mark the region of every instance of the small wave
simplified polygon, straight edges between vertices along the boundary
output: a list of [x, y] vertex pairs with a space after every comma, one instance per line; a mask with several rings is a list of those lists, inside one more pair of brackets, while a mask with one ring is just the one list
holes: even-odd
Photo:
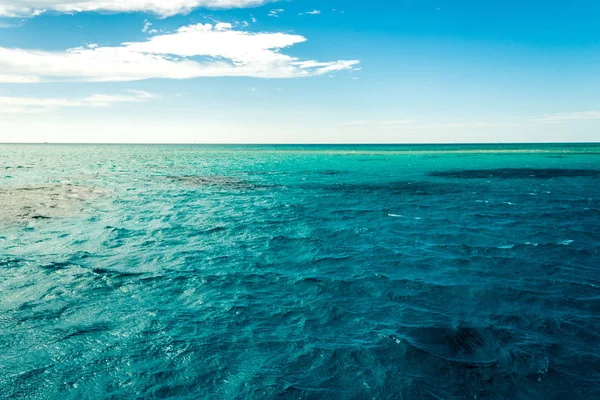
[[28, 260], [16, 258], [11, 257], [9, 258], [0, 258], [0, 267], [11, 267], [18, 266], [26, 262]]
[[222, 232], [227, 230], [227, 228], [223, 226], [216, 226], [214, 227], [198, 231], [199, 234], [206, 234]]
[[556, 245], [563, 246], [568, 246], [575, 242], [574, 240], [562, 240], [562, 241], [554, 243], [545, 243], [531, 242], [527, 242], [523, 243], [523, 245], [528, 246], [538, 247], [539, 246], [547, 247], [558, 246]]
[[388, 215], [389, 217], [398, 218], [411, 218], [415, 220], [420, 220], [423, 218], [421, 217], [408, 217], [400, 214], [396, 214], [390, 213]]

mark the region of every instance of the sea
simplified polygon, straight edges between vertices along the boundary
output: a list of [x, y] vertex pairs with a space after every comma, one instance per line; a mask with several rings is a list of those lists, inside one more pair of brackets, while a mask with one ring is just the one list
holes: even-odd
[[600, 399], [600, 144], [460, 145], [0, 145], [0, 399]]

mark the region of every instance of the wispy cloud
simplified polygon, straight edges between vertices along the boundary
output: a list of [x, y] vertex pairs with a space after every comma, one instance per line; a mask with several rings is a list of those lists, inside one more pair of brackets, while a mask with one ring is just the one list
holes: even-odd
[[322, 11], [314, 9], [316, 10], [305, 12], [300, 13], [297, 15], [318, 15], [322, 13], [320, 12]]
[[15, 17], [32, 17], [48, 11], [68, 13], [92, 11], [97, 12], [140, 12], [151, 13], [162, 17], [166, 17], [181, 14], [186, 14], [197, 8], [227, 9], [255, 7], [263, 5], [273, 0], [19, 0], [0, 0], [0, 16]]
[[0, 96], [0, 113], [6, 114], [25, 113], [38, 113], [48, 111], [59, 108], [100, 107], [108, 107], [114, 104], [121, 103], [128, 103], [146, 101], [158, 96], [144, 91], [137, 91], [131, 90], [124, 94], [96, 94], [83, 98], [76, 99], [58, 98], [28, 97], [6, 96]]
[[425, 122], [413, 121], [413, 122], [402, 124], [381, 124], [382, 129], [389, 130], [414, 131], [435, 130], [453, 130], [460, 129], [465, 130], [494, 128], [515, 126], [520, 125], [513, 122], [507, 122], [503, 121], [493, 122], [469, 121], [465, 122]]
[[600, 119], [600, 111], [587, 111], [583, 112], [560, 113], [548, 115], [534, 119], [534, 121], [544, 123], [559, 123], [575, 121]]
[[158, 33], [158, 30], [151, 28], [152, 27], [152, 23], [151, 22], [146, 20], [143, 26], [142, 31], [144, 33], [153, 34]]
[[278, 18], [280, 13], [282, 13], [286, 10], [279, 8], [281, 9], [274, 9], [270, 10], [267, 16], [272, 17]]
[[343, 60], [323, 62], [312, 60], [303, 60], [280, 53], [281, 49], [307, 41], [303, 36], [284, 33], [254, 33], [232, 29], [231, 23], [199, 24], [181, 27], [174, 33], [156, 35], [142, 42], [124, 42], [120, 46], [108, 47], [93, 45], [69, 49], [62, 52], [50, 52], [30, 49], [0, 48], [0, 83], [56, 81], [130, 81], [154, 78], [175, 79], [186, 79], [202, 77], [220, 77], [227, 76], [269, 78], [288, 78], [320, 75], [342, 70], [349, 70], [360, 62], [356, 60]]
[[348, 121], [343, 123], [343, 125], [348, 126], [357, 126], [366, 125], [370, 123], [372, 121], [366, 120], [357, 120], [353, 121]]
[[343, 125], [351, 127], [367, 126], [369, 130], [404, 131], [414, 131], [442, 129], [460, 129], [483, 128], [501, 127], [516, 126], [514, 122], [501, 121], [495, 122], [479, 122], [475, 121], [471, 122], [427, 122], [410, 119], [401, 119], [397, 120], [360, 120], [343, 122]]
[[0, 29], [5, 29], [14, 28], [22, 26], [22, 23], [8, 23], [0, 21]]

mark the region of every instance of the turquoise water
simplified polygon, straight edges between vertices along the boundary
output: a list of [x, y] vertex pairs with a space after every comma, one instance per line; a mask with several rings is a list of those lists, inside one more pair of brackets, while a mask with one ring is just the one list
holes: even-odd
[[148, 398], [265, 399], [587, 399], [600, 398], [600, 145], [425, 146], [206, 146], [0, 145], [0, 397], [14, 399]]

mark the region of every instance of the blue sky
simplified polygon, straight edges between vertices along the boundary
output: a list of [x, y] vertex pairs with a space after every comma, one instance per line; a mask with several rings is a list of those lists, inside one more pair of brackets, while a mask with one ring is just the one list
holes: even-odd
[[367, 2], [363, 1], [171, 0], [0, 0], [0, 142], [25, 142], [344, 143], [392, 142], [399, 143], [600, 141], [600, 1], [512, 1], [493, 2], [436, 0]]

